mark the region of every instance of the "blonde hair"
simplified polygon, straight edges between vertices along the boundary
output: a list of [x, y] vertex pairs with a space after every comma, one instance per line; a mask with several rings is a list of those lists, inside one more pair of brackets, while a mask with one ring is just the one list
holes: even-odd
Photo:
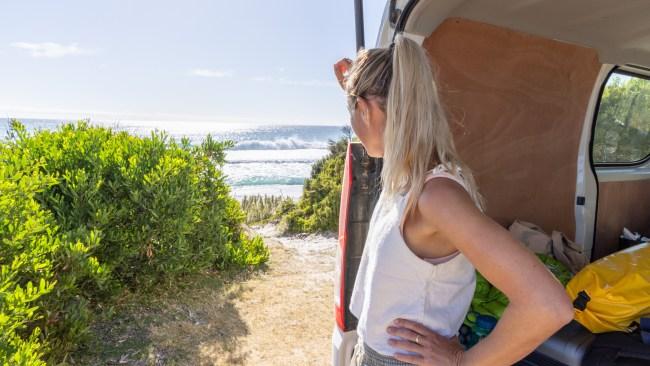
[[346, 90], [350, 98], [376, 96], [382, 109], [386, 112], [386, 125], [384, 133], [384, 152], [381, 179], [384, 192], [389, 196], [406, 191], [409, 196], [406, 207], [406, 212], [414, 213], [418, 198], [423, 190], [425, 173], [438, 163], [442, 164], [453, 174], [462, 178], [466, 184], [471, 197], [481, 211], [485, 211], [485, 202], [477, 187], [473, 174], [457, 153], [447, 119], [440, 103], [436, 85], [426, 52], [420, 45], [398, 33], [393, 44], [388, 48], [363, 49], [359, 51], [357, 57], [350, 70], [346, 83]]

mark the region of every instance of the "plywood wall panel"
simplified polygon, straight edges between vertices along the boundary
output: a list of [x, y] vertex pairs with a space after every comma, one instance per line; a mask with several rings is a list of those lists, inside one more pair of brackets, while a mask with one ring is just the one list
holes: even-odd
[[637, 180], [639, 181], [605, 182], [599, 184], [598, 214], [593, 259], [595, 260], [618, 250], [618, 238], [624, 226], [634, 232], [639, 232], [646, 235], [650, 234], [650, 180]]
[[428, 50], [443, 103], [447, 111], [457, 147], [462, 158], [474, 171], [481, 191], [487, 200], [487, 214], [506, 227], [516, 218], [536, 223], [549, 232], [555, 229], [563, 232], [571, 239], [575, 239], [575, 222], [574, 211], [577, 155], [580, 135], [589, 98], [601, 65], [594, 50], [526, 34], [478, 22], [455, 18], [446, 20], [424, 41], [423, 46]]

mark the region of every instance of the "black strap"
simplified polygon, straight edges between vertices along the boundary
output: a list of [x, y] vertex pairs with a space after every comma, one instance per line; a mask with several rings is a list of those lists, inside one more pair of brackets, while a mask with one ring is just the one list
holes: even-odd
[[584, 290], [579, 292], [576, 298], [573, 303], [573, 307], [577, 309], [582, 311], [586, 309], [587, 305], [587, 303], [591, 300], [587, 293]]

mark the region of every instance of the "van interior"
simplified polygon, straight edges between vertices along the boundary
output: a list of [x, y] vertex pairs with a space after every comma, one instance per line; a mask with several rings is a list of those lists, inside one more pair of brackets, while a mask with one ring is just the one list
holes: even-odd
[[[488, 206], [487, 214], [506, 227], [517, 218], [536, 223], [546, 230], [556, 229], [585, 248], [592, 261], [618, 250], [618, 238], [624, 225], [643, 233], [650, 231], [650, 212], [640, 208], [650, 206], [650, 146], [645, 145], [646, 154], [635, 162], [594, 162], [591, 149], [598, 107], [603, 88], [610, 77], [621, 69], [645, 81], [650, 70], [642, 65], [650, 66], [650, 30], [647, 26], [650, 7], [646, 2], [625, 2], [614, 8], [606, 1], [574, 1], [561, 4], [551, 1], [427, 1], [415, 7], [405, 32], [425, 36], [422, 44], [429, 52], [443, 103], [446, 107], [460, 154], [474, 171]], [[616, 166], [617, 179], [610, 171]]]
[[[549, 1], [495, 0], [423, 0], [419, 1], [387, 1], [375, 47], [387, 47], [397, 30], [420, 42], [428, 52], [443, 105], [446, 109], [456, 146], [462, 158], [474, 172], [479, 188], [487, 203], [486, 214], [506, 228], [516, 219], [534, 223], [547, 232], [560, 231], [582, 248], [589, 263], [622, 249], [618, 239], [624, 227], [647, 236], [650, 231], [650, 105], [640, 101], [650, 95], [622, 98], [616, 117], [606, 116], [600, 107], [603, 95], [623, 81], [636, 80], [641, 85], [650, 85], [650, 1], [613, 2], [600, 0]], [[344, 326], [343, 334], [354, 330], [355, 318], [346, 309], [364, 243], [367, 225], [377, 194], [381, 161], [366, 156], [358, 145], [349, 154], [350, 191], [343, 194], [341, 244], [340, 295], [338, 327]], [[520, 364], [523, 365], [581, 365], [595, 336], [571, 323]]]

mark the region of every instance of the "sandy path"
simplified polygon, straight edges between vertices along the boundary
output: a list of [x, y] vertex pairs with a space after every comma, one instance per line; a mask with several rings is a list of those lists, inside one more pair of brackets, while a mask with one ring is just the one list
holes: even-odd
[[178, 289], [163, 287], [146, 302], [136, 294], [116, 309], [116, 316], [108, 320], [96, 322], [91, 329], [97, 338], [94, 344], [71, 356], [69, 360], [71, 365], [112, 365], [155, 366], [178, 365], [329, 365], [331, 354], [331, 333], [334, 322], [333, 311], [333, 284], [336, 238], [316, 235], [285, 237], [276, 236], [273, 225], [249, 229], [261, 234], [270, 250], [270, 261], [260, 270], [236, 272], [232, 278], [225, 274], [202, 274], [182, 280], [185, 287]]
[[239, 359], [243, 365], [328, 365], [331, 361], [331, 334], [333, 323], [333, 282], [336, 238], [313, 235], [297, 237], [278, 237], [272, 226], [252, 228], [257, 232], [263, 235], [271, 253], [267, 271], [242, 283], [242, 290], [239, 296], [233, 299], [233, 304], [248, 329], [248, 333], [239, 337], [236, 351], [224, 358], [222, 347], [205, 344], [202, 349], [203, 360], [218, 360], [217, 365], [228, 365]]

